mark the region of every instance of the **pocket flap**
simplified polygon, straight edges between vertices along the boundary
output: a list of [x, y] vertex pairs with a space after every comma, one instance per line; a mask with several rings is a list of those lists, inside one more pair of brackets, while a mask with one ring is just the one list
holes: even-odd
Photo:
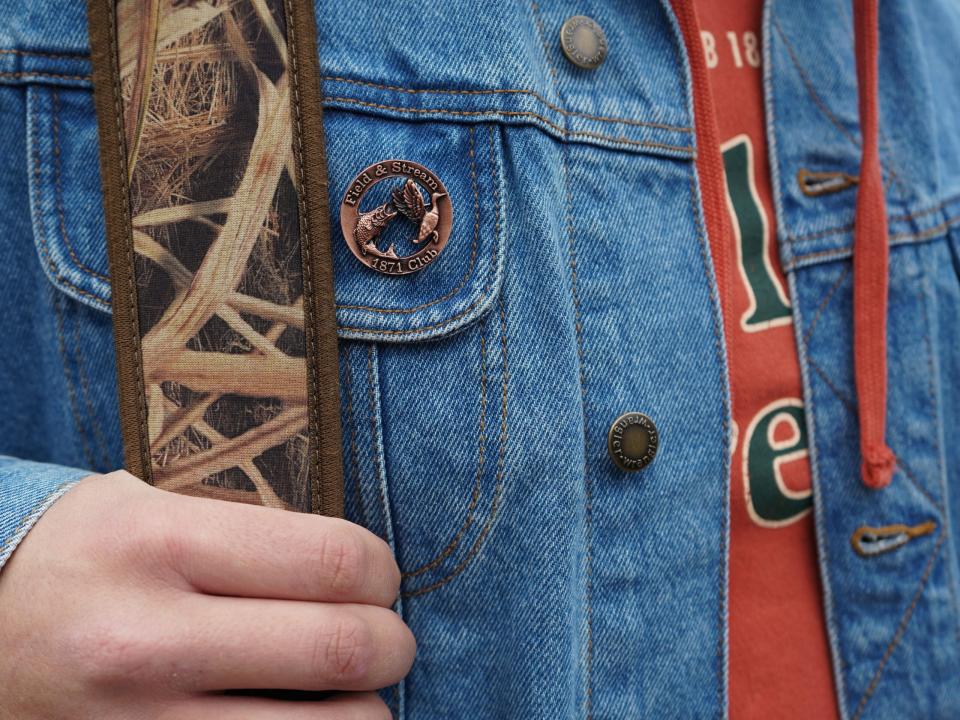
[[[423, 340], [444, 336], [465, 327], [488, 310], [499, 291], [503, 273], [505, 217], [500, 126], [494, 124], [412, 123], [328, 108], [325, 114], [338, 329], [341, 338], [396, 342]], [[90, 91], [33, 84], [27, 88], [28, 163], [31, 205], [38, 256], [48, 277], [59, 289], [86, 304], [109, 313], [111, 298], [99, 169], [96, 120]], [[364, 167], [391, 158], [407, 159], [429, 168], [445, 184], [453, 209], [452, 231], [445, 248], [433, 262], [418, 272], [401, 276], [386, 275], [366, 267], [349, 250], [340, 228], [339, 205], [351, 182]]]
[[[488, 310], [499, 290], [503, 275], [505, 214], [499, 126], [488, 124], [418, 123], [392, 120], [364, 114], [329, 109], [325, 112], [330, 188], [331, 222], [334, 235], [334, 268], [339, 335], [344, 338], [397, 342], [436, 338], [460, 330]], [[340, 203], [359, 173], [368, 166], [391, 159], [409, 160], [430, 169], [444, 184], [452, 206], [453, 218], [449, 241], [433, 262], [417, 272], [405, 275], [388, 275], [369, 268], [352, 254], [340, 228]], [[391, 227], [377, 243], [382, 252], [394, 242], [408, 242], [401, 234], [410, 230]], [[400, 256], [410, 254], [398, 246]]]

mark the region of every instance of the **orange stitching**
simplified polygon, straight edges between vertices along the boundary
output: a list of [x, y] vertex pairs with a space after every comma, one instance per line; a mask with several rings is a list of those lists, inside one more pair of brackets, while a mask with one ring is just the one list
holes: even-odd
[[[108, 309], [110, 308], [110, 304], [99, 297], [79, 287], [68, 278], [61, 274], [49, 250], [44, 223], [40, 207], [39, 187], [41, 182], [39, 150], [35, 143], [32, 152], [34, 164], [35, 187], [33, 193], [36, 203], [36, 209], [33, 214], [39, 233], [40, 249], [48, 267], [54, 276], [56, 282], [62, 283], [79, 294]], [[32, 126], [36, 131], [37, 115], [36, 110], [32, 107], [28, 111]]]
[[[776, 18], [773, 18], [772, 22], [781, 38], [792, 62], [800, 77], [802, 82], [815, 104], [856, 149], [860, 147], [860, 142], [846, 128], [833, 113], [819, 95], [812, 81], [801, 64], [796, 52]], [[883, 164], [889, 175], [886, 187], [890, 187], [895, 181], [900, 188], [900, 195], [903, 196], [902, 182], [889, 159]], [[880, 136], [883, 143], [883, 148], [887, 155], [892, 155], [889, 149], [889, 144], [881, 129]]]
[[[846, 409], [851, 415], [856, 414], [856, 408], [852, 400], [838, 388], [836, 384], [816, 362], [808, 357], [807, 361], [809, 365], [817, 374], [836, 398]], [[927, 500], [930, 504], [943, 512], [941, 503], [936, 500], [921, 484], [904, 460], [902, 454], [897, 451], [897, 469]]]
[[836, 292], [842, 284], [851, 270], [851, 266], [846, 266], [832, 285], [818, 306], [812, 319], [807, 329], [804, 334], [804, 344], [808, 343], [823, 313], [828, 306]]
[[467, 555], [447, 576], [428, 586], [401, 594], [404, 597], [421, 596], [444, 586], [464, 571], [470, 564], [483, 546], [493, 524], [499, 513], [506, 468], [506, 449], [509, 441], [508, 432], [508, 347], [505, 308], [502, 297], [500, 303], [501, 344], [503, 369], [503, 378], [501, 404], [500, 447], [498, 457], [498, 467], [491, 509], [482, 529]]
[[[586, 719], [593, 720], [593, 675], [594, 653], [593, 602], [592, 488], [588, 472], [587, 451], [588, 433], [586, 415], [586, 387], [583, 338], [579, 295], [578, 291], [573, 212], [573, 198], [571, 188], [567, 147], [561, 147], [561, 163], [565, 192], [565, 205], [568, 254], [568, 263], [571, 274], [571, 294], [574, 307], [575, 333], [577, 345], [579, 380], [580, 384], [582, 425], [584, 436], [584, 460], [583, 471], [585, 498], [586, 579], [585, 588], [585, 604], [587, 631], [585, 698]], [[553, 79], [554, 91], [560, 96], [557, 70], [550, 45], [547, 41], [539, 6], [536, 0], [531, 0], [530, 4], [536, 27]]]
[[[851, 544], [856, 553], [862, 557], [869, 558], [892, 551], [901, 547], [916, 538], [932, 534], [936, 529], [937, 525], [932, 520], [912, 526], [908, 526], [904, 524], [895, 524], [878, 527], [864, 526], [859, 527], [851, 537]], [[866, 538], [872, 538], [874, 542], [885, 538], [896, 539], [888, 545], [884, 546], [872, 551], [867, 551], [865, 543]]]
[[[502, 491], [505, 466], [505, 456], [508, 439], [507, 416], [508, 377], [507, 348], [507, 331], [504, 301], [502, 295], [499, 300], [503, 373], [500, 445], [497, 474], [490, 512], [479, 535], [463, 560], [451, 570], [447, 576], [428, 586], [401, 594], [406, 598], [425, 594], [443, 586], [462, 572], [469, 564], [480, 549], [491, 526], [498, 513], [500, 496]], [[499, 208], [500, 198], [495, 185], [494, 195], [495, 203], [498, 209], [495, 215], [496, 219], [495, 236], [500, 236], [500, 217]]]
[[919, 233], [911, 232], [907, 231], [891, 235], [889, 239], [893, 240], [913, 238], [919, 240], [928, 239], [937, 235], [947, 230], [955, 224], [960, 223], [960, 214], [948, 218], [939, 224]]
[[[960, 214], [949, 218], [945, 221], [924, 231], [919, 233], [907, 231], [891, 235], [889, 241], [912, 239], [916, 241], [928, 240], [941, 234], [960, 222]], [[851, 247], [843, 248], [833, 249], [798, 255], [785, 267], [785, 271], [791, 271], [802, 262], [809, 259], [834, 256], [839, 257], [852, 253]]]
[[[788, 234], [787, 237], [790, 242], [799, 242], [808, 240], [821, 239], [832, 235], [845, 233], [854, 230], [854, 226], [851, 222], [850, 224], [804, 234], [802, 235], [792, 235]], [[895, 220], [898, 218], [890, 217], [889, 220]]]
[[356, 439], [356, 431], [353, 392], [352, 364], [349, 358], [350, 350], [347, 349], [347, 360], [344, 364], [344, 388], [347, 398], [347, 407], [352, 475], [357, 496], [357, 503], [362, 526], [370, 528], [363, 501], [359, 470], [359, 456]]
[[[917, 476], [907, 464], [900, 453], [896, 453], [897, 461], [897, 467], [902, 473], [927, 500], [932, 506], [936, 508], [943, 514], [945, 513], [942, 503], [933, 496], [920, 482]], [[931, 361], [928, 347], [928, 365]], [[933, 374], [930, 377], [932, 383]], [[851, 415], [852, 413], [852, 402], [851, 404]], [[926, 339], [927, 333], [924, 334]]]
[[71, 415], [76, 426], [82, 448], [84, 459], [87, 464], [87, 469], [94, 469], [95, 464], [84, 424], [82, 423], [78, 407], [76, 392], [72, 372], [69, 366], [69, 360], [66, 350], [66, 344], [64, 338], [64, 321], [60, 297], [55, 294], [52, 303], [55, 312], [58, 347], [62, 362]]
[[4, 72], [0, 71], [0, 78], [9, 78], [18, 79], [32, 77], [37, 77], [59, 79], [85, 81], [92, 81], [91, 75], [72, 75], [35, 71], [29, 72], [25, 71], [19, 72]]
[[531, 0], [530, 5], [537, 33], [543, 47], [544, 56], [547, 61], [553, 81], [554, 91], [558, 93], [557, 80], [558, 75], [555, 63], [553, 60], [550, 46], [547, 42], [542, 20], [540, 16], [540, 9], [538, 4], [535, 0]]
[[0, 55], [15, 55], [31, 57], [43, 57], [55, 59], [59, 59], [81, 61], [88, 61], [90, 57], [81, 55], [62, 54], [37, 51], [28, 51], [16, 49], [0, 49]]
[[[479, 240], [480, 209], [479, 202], [479, 191], [477, 177], [476, 155], [474, 142], [475, 130], [472, 125], [469, 129], [470, 146], [468, 155], [471, 159], [471, 179], [474, 197], [474, 235], [469, 266], [457, 287], [442, 297], [410, 308], [380, 308], [357, 305], [337, 305], [337, 309], [350, 309], [393, 314], [406, 314], [418, 311], [447, 300], [458, 294], [466, 285], [472, 274], [475, 265]], [[490, 134], [491, 156], [493, 153], [493, 133], [491, 128]], [[493, 174], [493, 166], [491, 166], [491, 174]]]
[[[926, 216], [937, 212], [959, 200], [960, 200], [960, 194], [949, 197], [937, 204], [912, 213], [907, 213], [889, 216], [888, 220], [892, 222], [913, 221]], [[798, 235], [787, 235], [787, 238], [792, 242], [820, 239], [835, 234], [839, 234], [852, 231], [855, 228], [853, 224], [846, 225], [819, 231]]]
[[593, 115], [564, 109], [548, 101], [536, 91], [523, 89], [481, 89], [469, 90], [447, 89], [407, 88], [397, 86], [385, 85], [338, 76], [325, 76], [322, 80], [341, 82], [383, 90], [400, 92], [408, 94], [426, 94], [480, 96], [505, 94], [510, 95], [527, 95], [533, 97], [548, 108], [563, 115], [582, 118], [602, 122], [654, 128], [685, 133], [692, 133], [692, 128], [685, 126], [678, 126], [660, 122], [644, 121], [628, 118]]
[[803, 194], [809, 197], [817, 197], [842, 191], [858, 183], [860, 177], [843, 172], [835, 171], [811, 171], [801, 167], [797, 173], [797, 182]]
[[76, 264], [78, 268], [104, 281], [109, 282], [109, 277], [90, 268], [80, 261], [75, 252], [69, 237], [67, 229], [63, 202], [61, 153], [59, 119], [60, 106], [59, 101], [59, 93], [55, 89], [51, 92], [52, 108], [52, 132], [54, 163], [55, 193], [56, 206], [62, 235], [69, 254]]
[[416, 114], [439, 114], [468, 117], [527, 117], [537, 119], [564, 137], [570, 138], [580, 137], [597, 139], [618, 144], [669, 150], [689, 153], [693, 151], [693, 146], [682, 146], [663, 143], [647, 140], [633, 140], [623, 137], [618, 137], [583, 131], [570, 131], [556, 124], [539, 114], [525, 111], [504, 111], [496, 110], [474, 111], [452, 110], [432, 108], [407, 108], [362, 101], [344, 97], [325, 97], [326, 102], [349, 104], [396, 112]]
[[479, 335], [481, 352], [480, 413], [478, 435], [478, 456], [475, 482], [466, 518], [459, 530], [443, 551], [430, 561], [413, 570], [403, 573], [404, 578], [417, 576], [434, 568], [453, 553], [458, 546], [466, 532], [474, 522], [474, 515], [480, 499], [485, 452], [487, 394], [487, 372], [485, 331], [486, 325], [485, 321], [481, 323]]
[[800, 76], [805, 87], [816, 105], [837, 128], [855, 147], [859, 147], [859, 143], [856, 139], [838, 119], [820, 97], [799, 61], [791, 44], [776, 18], [772, 18], [773, 24], [781, 38], [795, 68]]
[[81, 387], [81, 391], [93, 431], [95, 441], [103, 462], [102, 469], [110, 469], [110, 460], [107, 441], [101, 427], [99, 417], [94, 408], [88, 380], [84, 370], [85, 360], [79, 322], [73, 322], [73, 339], [76, 357], [77, 373]]
[[931, 575], [941, 548], [947, 536], [945, 532], [941, 532], [938, 540], [934, 548], [910, 605], [904, 613], [896, 630], [866, 690], [860, 700], [852, 720], [860, 720], [868, 702], [879, 684], [883, 672], [893, 652], [902, 639], [914, 611], [921, 597]]
[[[926, 294], [930, 289], [929, 278], [925, 276], [922, 288], [917, 288], [917, 297], [923, 307], [924, 325], [924, 342], [927, 353], [928, 381], [927, 388], [931, 414], [935, 419], [940, 416], [936, 383], [938, 376], [934, 361], [935, 352], [931, 336], [931, 321], [929, 305], [926, 301]], [[921, 490], [939, 511], [944, 521], [944, 535], [950, 535], [950, 519], [941, 500], [933, 498], [905, 466], [902, 459], [898, 454], [899, 461], [905, 473], [917, 488]], [[948, 563], [949, 585], [955, 612], [956, 622], [955, 632], [958, 643], [960, 643], [960, 602], [957, 590], [956, 575], [952, 565]], [[948, 496], [948, 491], [944, 461], [945, 455], [942, 451], [942, 446], [939, 434], [934, 434], [937, 460], [937, 464], [941, 472], [937, 473], [943, 498]], [[951, 240], [947, 239], [948, 250], [952, 247]]]

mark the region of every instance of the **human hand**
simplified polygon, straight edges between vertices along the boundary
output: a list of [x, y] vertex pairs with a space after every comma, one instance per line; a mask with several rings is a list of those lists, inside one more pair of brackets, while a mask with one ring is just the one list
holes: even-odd
[[[415, 638], [390, 608], [398, 593], [400, 574], [388, 546], [368, 531], [347, 521], [172, 494], [152, 488], [125, 472], [87, 478], [63, 496], [44, 514], [0, 573], [0, 720], [295, 720], [306, 719], [369, 720], [391, 717], [374, 690], [394, 684], [408, 672], [415, 654]], [[241, 689], [337, 690], [322, 701], [294, 703], [222, 692]]]

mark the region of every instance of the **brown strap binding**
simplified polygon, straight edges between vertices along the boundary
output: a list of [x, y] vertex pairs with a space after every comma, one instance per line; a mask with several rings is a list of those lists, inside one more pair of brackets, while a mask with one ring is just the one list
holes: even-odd
[[196, 0], [89, 0], [89, 15], [112, 287], [121, 420], [129, 471], [163, 489], [330, 515], [343, 515], [343, 496], [336, 329], [316, 32], [312, 4], [290, 0], [247, 0], [237, 3]]

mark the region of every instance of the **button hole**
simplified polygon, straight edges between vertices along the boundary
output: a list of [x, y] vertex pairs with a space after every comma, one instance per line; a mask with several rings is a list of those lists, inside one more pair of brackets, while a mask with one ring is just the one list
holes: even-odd
[[797, 174], [797, 180], [802, 192], [809, 197], [814, 197], [839, 192], [860, 182], [858, 176], [836, 171], [824, 172], [816, 172], [801, 168]]
[[937, 525], [932, 520], [912, 526], [897, 524], [879, 527], [862, 526], [855, 531], [851, 539], [854, 550], [862, 557], [871, 557], [890, 552], [899, 548], [916, 538], [932, 534], [936, 529]]

